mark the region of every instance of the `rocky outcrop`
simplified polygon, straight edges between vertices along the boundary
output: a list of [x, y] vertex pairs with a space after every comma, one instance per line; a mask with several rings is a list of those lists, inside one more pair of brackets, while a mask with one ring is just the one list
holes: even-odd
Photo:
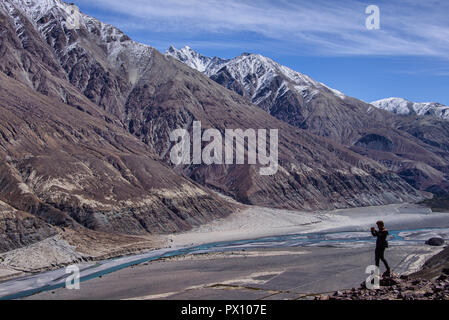
[[436, 237], [432, 238], [431, 238], [425, 242], [427, 245], [434, 246], [440, 246], [444, 245], [445, 241], [444, 239]]
[[366, 289], [364, 282], [359, 289], [354, 288], [349, 290], [336, 291], [332, 296], [322, 296], [315, 298], [318, 300], [449, 300], [449, 279], [448, 275], [443, 273], [435, 279], [431, 280], [421, 279], [413, 277], [403, 276], [394, 276], [381, 279], [379, 289]]
[[416, 273], [415, 276], [426, 279], [430, 279], [438, 277], [442, 273], [449, 275], [449, 247], [446, 247], [443, 251], [432, 257], [426, 261], [421, 270]]
[[51, 226], [35, 216], [27, 213], [16, 210], [0, 200], [0, 253], [16, 249], [42, 240], [57, 234], [57, 228]]
[[316, 297], [317, 300], [449, 300], [449, 246], [445, 249], [429, 259], [425, 263], [419, 271], [409, 275], [399, 275], [393, 274], [390, 276], [382, 276], [380, 280], [380, 289], [367, 289], [364, 281], [359, 288], [346, 289], [335, 292], [331, 295], [321, 295]]

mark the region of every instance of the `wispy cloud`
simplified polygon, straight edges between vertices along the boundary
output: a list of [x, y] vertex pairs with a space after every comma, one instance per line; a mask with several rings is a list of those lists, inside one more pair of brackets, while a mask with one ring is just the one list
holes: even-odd
[[[147, 30], [161, 33], [165, 32], [189, 35], [202, 34], [210, 35], [249, 32], [265, 38], [265, 42], [273, 41], [287, 45], [292, 48], [301, 48], [310, 53], [325, 55], [403, 55], [432, 56], [449, 58], [449, 1], [427, 0], [386, 0], [369, 3], [365, 1], [349, 0], [336, 1], [332, 0], [270, 1], [265, 0], [255, 1], [229, 0], [225, 1], [211, 0], [96, 0], [95, 5], [115, 14], [116, 23], [123, 28]], [[366, 30], [365, 25], [365, 9], [368, 4], [377, 4], [381, 11], [381, 30]], [[88, 6], [91, 0], [77, 0], [76, 3]]]
[[393, 70], [393, 72], [398, 74], [413, 75], [431, 75], [439, 77], [448, 77], [449, 75], [449, 67], [447, 66], [440, 66], [436, 67], [419, 68], [409, 69], [399, 69]]

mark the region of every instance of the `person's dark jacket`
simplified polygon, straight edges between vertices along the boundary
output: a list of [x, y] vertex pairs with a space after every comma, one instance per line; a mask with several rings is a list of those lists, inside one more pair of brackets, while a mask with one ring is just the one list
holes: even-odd
[[387, 238], [389, 234], [389, 232], [385, 229], [381, 231], [373, 230], [371, 231], [372, 235], [377, 237], [376, 244], [376, 248], [379, 249], [383, 249], [388, 248], [388, 243]]

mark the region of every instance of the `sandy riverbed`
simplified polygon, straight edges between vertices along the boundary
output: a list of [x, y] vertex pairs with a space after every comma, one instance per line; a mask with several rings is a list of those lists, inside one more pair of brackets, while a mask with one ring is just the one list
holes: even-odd
[[224, 219], [220, 219], [187, 232], [168, 236], [168, 240], [172, 247], [189, 246], [212, 242], [253, 239], [262, 237], [310, 232], [321, 232], [333, 230], [338, 231], [368, 231], [371, 226], [375, 226], [376, 221], [381, 219], [385, 221], [387, 228], [392, 229], [436, 227], [449, 226], [449, 213], [432, 213], [430, 209], [418, 205], [408, 204], [394, 204], [384, 206], [346, 209], [323, 212], [309, 212], [282, 210], [250, 206]]

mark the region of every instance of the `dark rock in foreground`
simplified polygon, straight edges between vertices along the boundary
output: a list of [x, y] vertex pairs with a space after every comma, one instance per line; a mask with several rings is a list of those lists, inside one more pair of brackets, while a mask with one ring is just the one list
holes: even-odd
[[363, 282], [362, 286], [358, 289], [353, 288], [349, 290], [344, 290], [338, 291], [329, 296], [321, 296], [316, 298], [316, 300], [449, 300], [449, 277], [445, 275], [441, 275], [436, 279], [432, 280], [418, 279], [413, 279], [403, 276], [394, 275], [390, 277], [385, 277], [380, 280], [380, 289], [367, 289]]
[[440, 246], [444, 245], [445, 241], [444, 239], [435, 237], [436, 238], [431, 238], [425, 242], [427, 245], [434, 246]]

